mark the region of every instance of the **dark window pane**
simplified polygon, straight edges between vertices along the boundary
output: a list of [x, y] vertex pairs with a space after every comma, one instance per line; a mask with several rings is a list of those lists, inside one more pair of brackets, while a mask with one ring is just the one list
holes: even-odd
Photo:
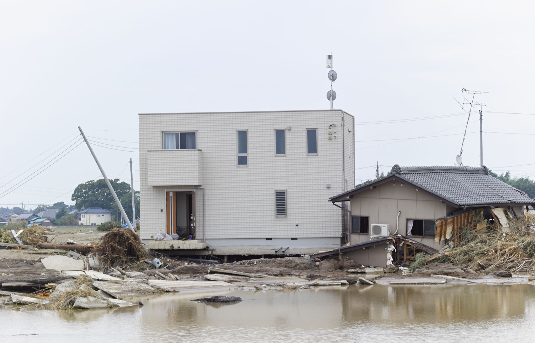
[[238, 156], [238, 165], [247, 165], [247, 156]]
[[353, 216], [352, 219], [352, 233], [356, 234], [360, 233], [360, 217], [356, 216]]
[[238, 131], [238, 152], [239, 154], [243, 153], [247, 153], [247, 131]]
[[177, 133], [164, 133], [164, 149], [178, 149], [179, 147], [179, 134]]
[[424, 236], [433, 236], [434, 238], [436, 231], [436, 225], [435, 221], [431, 220], [424, 220]]
[[195, 149], [195, 133], [193, 132], [190, 132], [186, 133], [180, 133], [180, 149]]
[[423, 220], [413, 220], [413, 225], [411, 233], [414, 236], [423, 236]]
[[283, 130], [276, 130], [276, 154], [285, 154], [285, 131]]
[[369, 218], [367, 217], [360, 217], [360, 233], [363, 234], [367, 234], [368, 232], [369, 222]]
[[307, 150], [308, 154], [316, 154], [317, 152], [317, 143], [316, 130], [307, 130], [307, 145], [308, 149]]

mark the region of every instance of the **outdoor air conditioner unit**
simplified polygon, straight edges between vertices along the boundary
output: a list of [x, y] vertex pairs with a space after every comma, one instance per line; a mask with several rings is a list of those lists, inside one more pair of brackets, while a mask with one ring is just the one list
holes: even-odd
[[371, 227], [371, 231], [370, 238], [372, 239], [380, 237], [384, 237], [389, 236], [390, 233], [388, 224], [372, 224]]

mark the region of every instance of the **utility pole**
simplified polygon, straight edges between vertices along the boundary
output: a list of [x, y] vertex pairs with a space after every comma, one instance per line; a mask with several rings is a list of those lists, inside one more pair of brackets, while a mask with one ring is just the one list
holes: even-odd
[[484, 104], [480, 103], [480, 112], [479, 110], [480, 116], [480, 167], [483, 167], [483, 140], [482, 121], [482, 109], [483, 105]]
[[[479, 91], [473, 91], [463, 88], [462, 91], [463, 93], [467, 93], [472, 95], [472, 100], [469, 102], [462, 103], [467, 105], [470, 104], [470, 109], [468, 113], [468, 120], [466, 126], [460, 153], [457, 157], [457, 163], [462, 166], [462, 158], [461, 160], [462, 155], [464, 142], [466, 135], [466, 131], [468, 126], [468, 122], [470, 118], [470, 114], [474, 105], [480, 105], [479, 115], [480, 113], [480, 167], [483, 167], [483, 135], [482, 124], [483, 118], [482, 113], [482, 109], [485, 104], [481, 102], [474, 102], [475, 95], [485, 94], [489, 92]], [[462, 109], [464, 110], [464, 106], [460, 103]], [[466, 102], [468, 100], [465, 98]]]
[[134, 229], [136, 226], [136, 220], [135, 201], [135, 194], [133, 180], [132, 162], [132, 158], [130, 158], [130, 163], [131, 181], [131, 185], [132, 203], [133, 219], [133, 223]]
[[82, 127], [78, 127], [80, 132], [92, 155], [93, 156], [96, 163], [100, 170], [103, 177], [121, 213], [122, 217], [126, 222], [129, 229], [133, 231], [135, 234], [135, 231], [130, 222], [117, 196], [103, 169], [98, 160], [86, 137], [81, 128]]
[[379, 171], [378, 162], [377, 160], [376, 175], [376, 179], [379, 179]]

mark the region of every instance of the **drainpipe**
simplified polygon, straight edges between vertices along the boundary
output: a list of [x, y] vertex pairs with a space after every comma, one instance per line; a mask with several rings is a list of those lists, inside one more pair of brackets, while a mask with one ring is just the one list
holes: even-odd
[[396, 230], [394, 234], [397, 234], [398, 233], [399, 225], [399, 218], [401, 211], [398, 211], [396, 222]]

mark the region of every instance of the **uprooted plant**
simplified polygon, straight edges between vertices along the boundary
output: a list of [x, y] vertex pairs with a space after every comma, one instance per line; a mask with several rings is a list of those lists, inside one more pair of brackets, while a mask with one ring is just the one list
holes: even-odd
[[443, 255], [434, 261], [447, 262], [475, 270], [479, 270], [494, 271], [501, 270], [513, 272], [535, 272], [535, 259], [532, 258], [535, 254], [535, 217], [529, 214], [521, 218], [509, 218], [509, 231], [506, 231], [497, 225], [489, 225], [479, 229], [475, 229], [466, 227], [462, 228], [460, 241], [457, 246], [446, 250]]
[[98, 255], [100, 263], [105, 267], [121, 266], [138, 262], [147, 256], [147, 253], [138, 235], [128, 229], [120, 228], [114, 228], [103, 236], [99, 245], [95, 247], [94, 251]]

